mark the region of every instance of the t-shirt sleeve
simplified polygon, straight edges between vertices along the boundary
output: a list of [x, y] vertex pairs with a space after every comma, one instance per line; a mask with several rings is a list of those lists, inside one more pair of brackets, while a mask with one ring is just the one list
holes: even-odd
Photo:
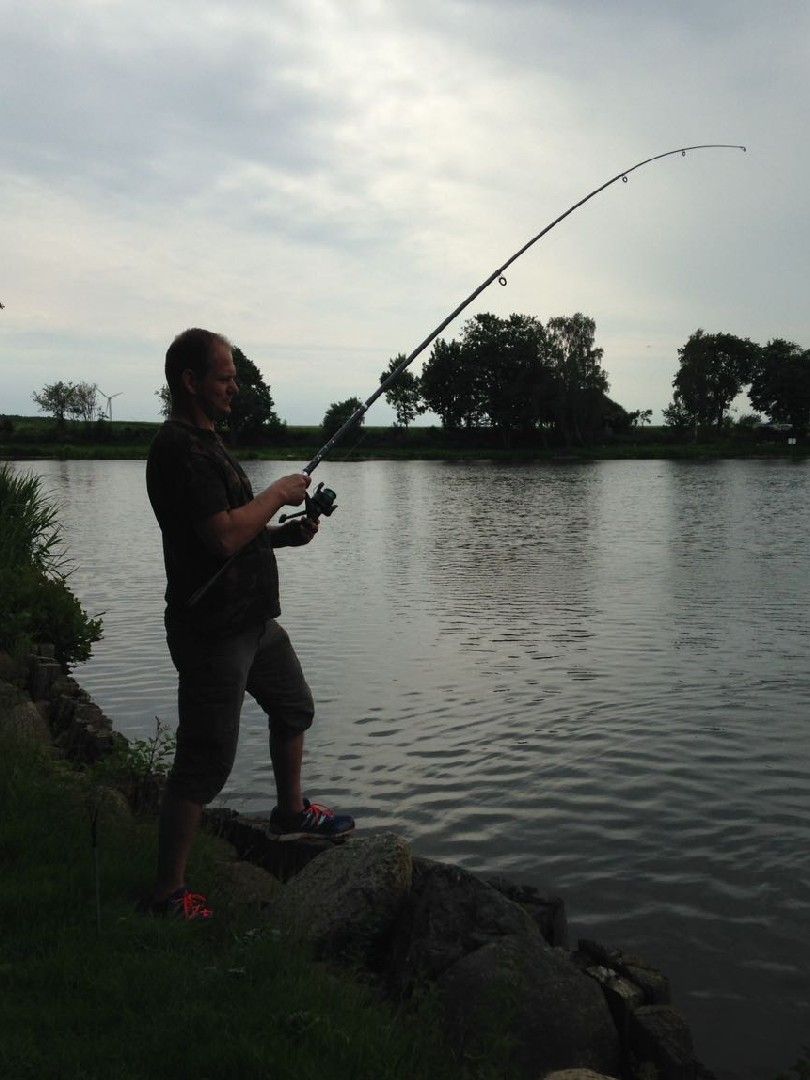
[[147, 486], [149, 497], [162, 528], [173, 528], [184, 522], [195, 524], [229, 508], [231, 504], [222, 470], [218, 468], [216, 460], [202, 449], [186, 443], [180, 445], [165, 438], [155, 442], [150, 450], [147, 466]]

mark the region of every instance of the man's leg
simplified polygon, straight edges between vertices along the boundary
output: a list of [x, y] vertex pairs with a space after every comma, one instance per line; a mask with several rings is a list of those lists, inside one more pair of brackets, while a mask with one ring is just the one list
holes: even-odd
[[340, 836], [354, 827], [354, 821], [349, 815], [339, 815], [318, 804], [308, 804], [301, 795], [301, 771], [305, 731], [311, 726], [314, 713], [312, 694], [303, 675], [300, 663], [285, 631], [273, 620], [269, 620], [248, 677], [247, 689], [267, 714], [270, 727], [270, 751], [277, 791], [277, 806], [271, 815], [271, 827], [276, 826], [278, 831], [292, 835], [300, 832], [330, 837]]
[[217, 641], [206, 641], [176, 630], [168, 635], [169, 648], [179, 676], [178, 702], [179, 722], [174, 763], [164, 790], [161, 806], [157, 876], [153, 900], [161, 902], [186, 885], [186, 867], [204, 808], [222, 789], [232, 768], [236, 750], [240, 714], [247, 676], [259, 638], [257, 630]]
[[167, 788], [162, 799], [159, 830], [159, 847], [157, 879], [153, 895], [154, 902], [162, 902], [186, 884], [186, 869], [193, 842], [199, 827], [203, 809], [202, 805], [183, 798]]
[[304, 809], [301, 785], [301, 777], [304, 737], [304, 732], [291, 730], [280, 723], [271, 722], [270, 737], [270, 753], [277, 793], [277, 804], [280, 812], [285, 815], [299, 813]]

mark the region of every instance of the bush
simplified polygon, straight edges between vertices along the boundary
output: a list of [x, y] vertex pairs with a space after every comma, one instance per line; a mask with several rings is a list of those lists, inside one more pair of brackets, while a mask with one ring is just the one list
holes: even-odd
[[54, 645], [56, 658], [63, 663], [69, 664], [87, 660], [91, 653], [92, 644], [101, 638], [101, 618], [90, 618], [62, 578], [50, 577], [33, 565], [12, 567], [0, 567], [0, 648], [14, 655], [20, 655], [29, 650], [35, 642], [48, 642]]
[[101, 638], [101, 620], [89, 617], [67, 585], [64, 547], [55, 507], [49, 504], [43, 493], [40, 478], [30, 474], [18, 474], [6, 463], [0, 466], [0, 647], [14, 655], [24, 654], [36, 641], [54, 644], [56, 658], [66, 664], [88, 659], [94, 642]]

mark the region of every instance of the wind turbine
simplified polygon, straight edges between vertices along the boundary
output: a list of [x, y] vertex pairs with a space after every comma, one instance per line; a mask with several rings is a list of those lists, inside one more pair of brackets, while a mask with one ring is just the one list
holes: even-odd
[[123, 391], [112, 395], [108, 395], [99, 389], [98, 384], [94, 384], [95, 388], [107, 402], [107, 413], [109, 421], [112, 422], [112, 400], [117, 397], [122, 395]]

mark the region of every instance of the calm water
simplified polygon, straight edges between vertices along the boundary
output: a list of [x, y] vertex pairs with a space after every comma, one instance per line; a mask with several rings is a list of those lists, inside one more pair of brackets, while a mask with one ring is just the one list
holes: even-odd
[[[474, 871], [506, 874], [566, 897], [572, 938], [587, 936], [646, 955], [672, 978], [676, 1001], [688, 1016], [700, 1055], [721, 1077], [767, 1080], [793, 1063], [810, 1035], [810, 735], [808, 724], [810, 639], [809, 466], [803, 463], [734, 461], [713, 463], [613, 462], [565, 466], [400, 462], [323, 465], [315, 476], [337, 489], [339, 509], [309, 548], [280, 551], [283, 615], [320, 705], [306, 760], [307, 791], [356, 815], [361, 827], [393, 829], [410, 839], [417, 853], [451, 860]], [[174, 676], [161, 634], [163, 574], [158, 534], [145, 494], [142, 462], [34, 462], [61, 502], [69, 545], [77, 566], [72, 585], [91, 612], [105, 611], [106, 636], [77, 675], [125, 735], [148, 736], [156, 715], [175, 723]], [[245, 708], [239, 759], [223, 800], [242, 811], [268, 811], [273, 800], [263, 716], [251, 701]], [[256, 462], [246, 466], [256, 488], [291, 470], [288, 463]]]

